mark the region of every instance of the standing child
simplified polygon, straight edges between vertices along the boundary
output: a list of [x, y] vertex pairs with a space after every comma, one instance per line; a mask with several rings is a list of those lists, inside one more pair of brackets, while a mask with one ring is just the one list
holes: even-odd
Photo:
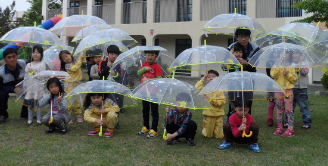
[[94, 51], [94, 58], [95, 64], [91, 67], [90, 74], [91, 78], [94, 80], [99, 80], [101, 79], [98, 73], [98, 69], [100, 62], [101, 64], [102, 58], [102, 50], [98, 49], [97, 49], [95, 50]]
[[[258, 142], [259, 126], [254, 123], [253, 118], [248, 112], [250, 107], [250, 101], [247, 99], [243, 99], [242, 97], [238, 97], [235, 101], [235, 108], [236, 112], [229, 117], [229, 123], [225, 123], [223, 127], [225, 142], [222, 143], [218, 148], [222, 150], [224, 149], [228, 149], [233, 146], [233, 142], [235, 142], [241, 144], [248, 144], [250, 149], [255, 152], [259, 152], [261, 151], [257, 143]], [[248, 133], [252, 132], [251, 136], [250, 137], [244, 136], [241, 135], [244, 133], [245, 130], [245, 134], [251, 135]]]
[[[278, 135], [283, 134], [280, 136], [286, 137], [290, 137], [294, 136], [294, 129], [293, 131], [294, 123], [293, 102], [293, 97], [294, 99], [293, 92], [294, 84], [298, 81], [298, 77], [295, 72], [295, 69], [291, 67], [283, 68], [276, 68], [274, 65], [270, 72], [271, 77], [282, 87], [285, 89], [285, 94], [282, 92], [276, 92], [275, 95], [276, 104], [278, 109], [277, 114], [277, 127], [275, 133], [274, 131], [274, 135]], [[287, 115], [288, 121], [288, 126], [287, 130], [283, 133], [283, 125], [282, 120], [285, 112], [285, 110]], [[280, 56], [284, 56], [289, 57], [289, 53], [286, 53], [286, 55], [282, 55], [283, 51], [280, 55]], [[277, 61], [280, 59], [279, 57]]]
[[[224, 137], [223, 132], [223, 120], [224, 110], [223, 106], [225, 103], [225, 97], [223, 93], [224, 92], [215, 92], [217, 93], [212, 93], [212, 94], [208, 99], [213, 109], [204, 109], [203, 114], [204, 115], [203, 120], [203, 128], [202, 133], [204, 137], [208, 137], [209, 138], [213, 137], [218, 138], [222, 138]], [[206, 71], [202, 79], [196, 83], [195, 87], [200, 90], [204, 89], [203, 88], [203, 84], [206, 79], [207, 84], [215, 78], [219, 76], [219, 72], [212, 70]]]
[[[72, 55], [69, 51], [65, 50], [61, 50], [63, 51], [60, 51], [59, 55], [61, 62], [61, 69], [62, 71], [66, 71], [72, 78], [71, 79], [67, 79], [65, 80], [66, 88], [66, 92], [68, 93], [75, 87], [79, 85], [82, 78], [82, 73], [81, 69], [82, 61], [82, 57], [79, 57], [76, 63], [74, 63], [74, 59]], [[81, 115], [82, 113], [81, 108], [82, 110], [81, 106], [71, 107], [70, 105], [69, 108], [70, 115], [73, 109], [77, 117], [77, 121], [79, 122], [83, 122], [83, 119]], [[73, 123], [73, 121], [71, 118], [70, 123]]]
[[[94, 130], [89, 132], [88, 135], [98, 135], [100, 131], [100, 126], [107, 127], [107, 129], [103, 136], [106, 137], [111, 137], [113, 134], [115, 125], [117, 124], [118, 120], [118, 116], [119, 108], [115, 102], [108, 98], [106, 98], [107, 94], [93, 93], [88, 93], [85, 99], [84, 106], [86, 108], [87, 108], [84, 115], [84, 119], [88, 122], [93, 126], [94, 126]], [[100, 118], [103, 117], [102, 119]]]
[[[42, 63], [43, 53], [43, 48], [39, 45], [35, 45], [32, 49], [32, 61], [26, 65], [25, 70], [25, 79], [29, 79], [28, 80], [24, 86], [26, 86], [28, 89], [27, 90], [25, 95], [25, 99], [24, 104], [25, 102], [28, 106], [28, 120], [26, 124], [24, 124], [28, 126], [32, 124], [34, 111], [32, 108], [37, 107], [37, 111], [40, 109], [36, 106], [38, 104], [34, 102], [37, 102], [43, 96], [42, 89], [42, 87], [34, 86], [33, 86], [32, 85], [38, 80], [32, 79], [30, 77], [37, 73], [46, 69], [45, 63], [43, 61]], [[35, 125], [37, 126], [41, 125], [42, 111], [38, 111], [37, 112], [37, 121]], [[27, 87], [31, 86], [33, 87], [31, 88]]]
[[[149, 138], [153, 138], [157, 136], [157, 130], [159, 117], [158, 108], [158, 104], [142, 100], [143, 107], [143, 111], [142, 109], [143, 117], [143, 125], [142, 129], [137, 133], [140, 135], [144, 135], [142, 134], [148, 133], [147, 137]], [[158, 78], [162, 78], [163, 77], [162, 70], [161, 66], [156, 62], [155, 61], [159, 55], [159, 51], [155, 50], [146, 50], [148, 51], [144, 51], [146, 58], [146, 60], [142, 65], [137, 72], [138, 76], [142, 76], [141, 80], [141, 84], [142, 83], [148, 79]], [[151, 111], [152, 121], [152, 125], [150, 129], [149, 120], [149, 111]]]
[[67, 106], [68, 104], [66, 99], [64, 99], [64, 90], [58, 78], [57, 77], [53, 77], [48, 80], [46, 84], [48, 90], [49, 90], [50, 94], [46, 94], [43, 98], [39, 100], [39, 106], [41, 107], [47, 105], [45, 104], [50, 104], [52, 108], [51, 109], [42, 119], [42, 123], [49, 128], [46, 132], [47, 133], [52, 133], [56, 130], [56, 126], [58, 128], [60, 133], [64, 134], [68, 131], [67, 130], [66, 126], [71, 118], [70, 114], [69, 114]]
[[[167, 119], [165, 123], [166, 123], [167, 136], [165, 140], [166, 142], [167, 140], [167, 145], [171, 145], [174, 143], [179, 142], [179, 138], [184, 137], [186, 138], [188, 145], [192, 146], [196, 145], [194, 140], [197, 128], [197, 124], [192, 120], [191, 121], [192, 116], [192, 112], [187, 109], [189, 108], [177, 107], [173, 107], [171, 110], [171, 107], [167, 105], [166, 110], [166, 115]], [[191, 102], [191, 98], [187, 93], [183, 92], [180, 92], [176, 97], [176, 102], [178, 103], [183, 102], [187, 104]]]

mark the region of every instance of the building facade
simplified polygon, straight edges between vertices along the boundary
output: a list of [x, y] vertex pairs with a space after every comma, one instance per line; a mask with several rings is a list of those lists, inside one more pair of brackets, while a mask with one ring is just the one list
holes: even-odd
[[[78, 14], [92, 15], [100, 17], [113, 27], [121, 29], [125, 31], [138, 41], [138, 45], [145, 45], [149, 46], [158, 45], [167, 49], [175, 57], [185, 49], [198, 46], [203, 45], [206, 38], [206, 45], [215, 45], [223, 47], [227, 47], [233, 40], [231, 36], [210, 34], [206, 37], [202, 28], [209, 20], [219, 14], [232, 13], [236, 12], [242, 14], [247, 15], [258, 20], [264, 27], [267, 32], [272, 31], [284, 25], [307, 16], [302, 10], [295, 9], [292, 7], [294, 3], [301, 0], [62, 0], [62, 9], [48, 9], [48, 0], [43, 0], [43, 5], [42, 9], [45, 20], [54, 16], [57, 14], [61, 14], [65, 17]], [[310, 77], [310, 81], [320, 81], [321, 75], [318, 71], [313, 71]], [[186, 73], [193, 76], [199, 76], [200, 72]], [[72, 42], [68, 44], [75, 46]]]

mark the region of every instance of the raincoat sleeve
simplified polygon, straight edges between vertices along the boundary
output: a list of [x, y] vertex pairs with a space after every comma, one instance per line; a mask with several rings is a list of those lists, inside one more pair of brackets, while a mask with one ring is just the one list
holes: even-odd
[[286, 70], [290, 71], [289, 72], [286, 76], [286, 78], [290, 84], [294, 84], [298, 81], [298, 77], [294, 69], [292, 68], [287, 68]]
[[281, 69], [279, 68], [271, 68], [270, 74], [273, 79], [276, 80], [278, 79], [279, 75], [280, 74], [278, 74]]
[[217, 93], [213, 93], [209, 101], [210, 104], [214, 107], [219, 107], [223, 106], [226, 102], [226, 100], [225, 96], [223, 92], [215, 92]]
[[73, 71], [77, 71], [81, 69], [82, 62], [82, 58], [80, 57], [79, 57], [76, 63], [72, 64], [71, 69], [69, 70]]
[[201, 91], [203, 88], [204, 79], [202, 79], [198, 81], [195, 86], [197, 89]]
[[120, 110], [118, 106], [115, 102], [110, 99], [106, 99], [106, 101], [104, 105], [105, 110], [107, 113], [113, 111], [111, 112], [115, 112], [118, 113]]
[[84, 117], [85, 121], [89, 122], [90, 123], [94, 123], [96, 119], [96, 118], [91, 115], [94, 114], [96, 112], [98, 112], [100, 115], [99, 110], [99, 109], [95, 107], [90, 107], [92, 108], [87, 108], [89, 109], [85, 110]]
[[46, 94], [44, 97], [39, 100], [39, 106], [41, 107], [47, 105], [51, 99], [51, 98], [50, 94]]

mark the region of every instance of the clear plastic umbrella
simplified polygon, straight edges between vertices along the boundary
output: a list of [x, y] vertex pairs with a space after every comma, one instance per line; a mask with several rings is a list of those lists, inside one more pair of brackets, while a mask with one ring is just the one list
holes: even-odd
[[77, 33], [79, 31], [83, 28], [89, 26], [106, 26], [107, 24], [105, 21], [98, 17], [89, 15], [71, 15], [73, 16], [66, 17], [60, 20], [55, 26], [48, 30], [50, 31], [57, 35], [61, 36], [65, 36], [74, 37]]
[[[123, 72], [121, 76], [122, 78], [120, 83], [132, 88], [136, 87], [140, 82], [142, 77], [138, 77], [137, 72], [142, 65], [145, 60], [146, 62], [146, 59], [144, 51], [151, 50], [159, 51], [159, 54], [156, 60], [157, 63], [161, 66], [163, 75], [166, 77], [170, 75], [169, 67], [172, 63], [174, 60], [173, 56], [169, 54], [167, 50], [161, 47], [157, 46], [137, 46], [119, 55], [113, 64], [112, 70], [117, 68], [117, 65], [119, 65]], [[111, 76], [114, 77], [116, 76]]]
[[61, 66], [61, 62], [59, 56], [59, 52], [63, 50], [69, 50], [67, 51], [72, 52], [74, 48], [69, 46], [63, 47], [61, 47], [53, 46], [43, 52], [44, 55], [42, 59], [42, 61], [46, 64], [49, 69], [55, 71], [59, 71]]
[[117, 95], [114, 94], [116, 94], [126, 96], [128, 96], [124, 98], [123, 107], [121, 108], [125, 108], [127, 107], [136, 105], [136, 103], [131, 97], [130, 99], [131, 91], [131, 90], [125, 86], [121, 84], [108, 80], [93, 80], [79, 85], [76, 87], [65, 96], [70, 106], [77, 106], [81, 107], [81, 105], [76, 105], [78, 104], [82, 104], [84, 101], [86, 94], [91, 93], [108, 93], [108, 97], [112, 99], [113, 101], [117, 103], [118, 102]]
[[[46, 82], [52, 77], [56, 77], [60, 79], [63, 86], [64, 83], [63, 80], [71, 78], [71, 77], [67, 72], [61, 71], [56, 71], [44, 70], [26, 79], [25, 79], [16, 85], [17, 89], [18, 89], [16, 95], [16, 102], [27, 106], [34, 110], [36, 110], [36, 108], [32, 108], [26, 104], [25, 100], [29, 100], [33, 99], [34, 105], [35, 107], [37, 102], [37, 100], [42, 98], [44, 94], [49, 93], [46, 86]], [[41, 109], [43, 110], [48, 110], [50, 109], [46, 106]]]
[[[214, 70], [217, 70], [221, 69], [221, 65], [217, 65], [218, 63], [221, 64], [240, 64], [239, 62], [232, 53], [225, 48], [217, 46], [206, 45], [200, 46], [192, 48], [187, 49], [180, 53], [173, 62], [170, 67], [171, 69], [176, 70], [174, 69], [185, 70], [180, 67], [197, 65], [200, 66], [196, 69], [198, 70], [203, 70], [207, 71], [209, 67], [210, 68]], [[208, 66], [211, 64], [217, 64], [215, 65]]]
[[81, 29], [75, 36], [72, 40], [72, 42], [80, 42], [82, 39], [91, 34], [94, 32], [106, 29], [112, 29], [113, 27], [109, 25], [102, 25], [98, 26], [89, 26]]
[[321, 63], [321, 58], [317, 56], [313, 50], [300, 45], [293, 44], [287, 43], [278, 43], [280, 44], [276, 44], [269, 46], [263, 48], [253, 55], [253, 56], [249, 61], [250, 64], [255, 67], [262, 68], [273, 68], [273, 67], [277, 68], [294, 67], [292, 68], [312, 67], [319, 66]]
[[321, 55], [322, 59], [320, 60], [325, 61], [326, 61], [326, 59], [328, 55], [328, 30], [324, 30], [309, 46], [309, 48], [313, 49], [314, 51], [318, 56], [319, 53], [319, 58]]
[[207, 33], [220, 34], [230, 35], [233, 36], [237, 28], [241, 28], [248, 29], [251, 31], [251, 36], [256, 36], [262, 33], [265, 33], [265, 30], [263, 26], [256, 20], [255, 19], [248, 16], [234, 13], [235, 14], [221, 14], [216, 16], [207, 22], [202, 29], [203, 30]]
[[[175, 106], [193, 109], [206, 109], [211, 108], [211, 106], [206, 98], [198, 96], [199, 90], [192, 85], [176, 79], [174, 78], [157, 78], [155, 79], [151, 79], [141, 84], [133, 90], [132, 95], [133, 98], [139, 99], [155, 103]], [[191, 101], [179, 102], [176, 101], [176, 96], [181, 93], [188, 95], [191, 99]]]
[[91, 34], [81, 40], [74, 53], [74, 56], [81, 56], [83, 55], [83, 51], [94, 48], [94, 47], [102, 45], [117, 45], [120, 49], [122, 51], [126, 49], [126, 47], [130, 47], [138, 42], [130, 36], [124, 31], [119, 29], [106, 29], [104, 30], [98, 31]]
[[14, 44], [20, 46], [28, 47], [32, 47], [35, 45], [41, 45], [44, 49], [48, 48], [52, 46], [65, 47], [66, 45], [60, 40], [58, 36], [57, 36], [53, 33], [47, 30], [37, 27], [18, 27], [8, 32], [0, 38], [0, 41], [3, 42], [10, 44]]

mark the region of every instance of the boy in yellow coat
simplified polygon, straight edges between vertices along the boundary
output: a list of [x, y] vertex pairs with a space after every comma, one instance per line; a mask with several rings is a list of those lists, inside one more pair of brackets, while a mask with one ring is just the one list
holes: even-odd
[[[223, 106], [225, 103], [225, 95], [221, 92], [216, 92], [214, 93], [213, 93], [207, 98], [213, 109], [205, 109], [203, 112], [204, 117], [203, 118], [203, 127], [202, 134], [206, 137], [210, 138], [213, 137], [218, 138], [222, 138], [224, 137], [223, 130], [223, 120], [224, 110]], [[203, 88], [204, 81], [206, 80], [207, 84], [215, 78], [219, 76], [219, 72], [212, 70], [210, 70], [206, 72], [205, 73], [202, 79], [196, 83], [195, 87], [200, 90], [204, 89]]]
[[120, 110], [116, 103], [110, 99], [106, 98], [106, 94], [95, 93], [91, 93], [86, 96], [85, 101], [83, 106], [87, 108], [85, 111], [84, 115], [84, 119], [88, 122], [93, 126], [94, 126], [94, 130], [89, 132], [88, 135], [98, 135], [100, 131], [100, 126], [107, 127], [107, 129], [103, 136], [106, 137], [111, 137], [113, 134], [115, 125], [117, 124], [118, 120], [118, 113]]

